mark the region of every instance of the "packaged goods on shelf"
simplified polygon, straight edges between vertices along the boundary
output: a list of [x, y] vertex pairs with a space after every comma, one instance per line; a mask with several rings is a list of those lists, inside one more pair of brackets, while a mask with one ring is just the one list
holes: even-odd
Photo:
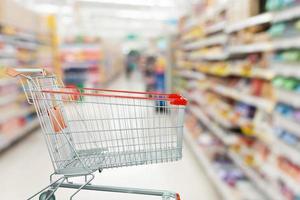
[[251, 193], [253, 199], [265, 199], [260, 193], [255, 190], [255, 188], [245, 175], [235, 164], [232, 160], [230, 156], [226, 154], [226, 148], [219, 139], [213, 137], [205, 127], [202, 122], [197, 119], [193, 114], [189, 115], [188, 116], [186, 125], [188, 130], [185, 138], [189, 145], [191, 145], [193, 151], [194, 151], [211, 181], [216, 187], [220, 192], [223, 199], [246, 199], [250, 198], [244, 194]]
[[85, 84], [92, 85], [98, 84], [100, 81], [101, 83], [100, 76], [100, 72], [103, 61], [103, 52], [100, 40], [97, 38], [95, 38], [91, 41], [83, 41], [79, 40], [80, 37], [76, 38], [66, 39], [65, 43], [61, 45], [60, 57], [62, 68], [64, 72], [64, 80], [67, 85], [75, 85], [83, 87]]
[[25, 67], [45, 67], [47, 70], [52, 71], [52, 58], [53, 58], [51, 46], [46, 41], [51, 40], [51, 36], [47, 34], [41, 33], [39, 29], [45, 21], [39, 20], [43, 17], [20, 5], [13, 1], [4, 0], [0, 2], [0, 61], [0, 108], [3, 113], [0, 118], [0, 151], [7, 148], [16, 141], [32, 131], [38, 125], [38, 121], [34, 113], [33, 107], [28, 104], [25, 96], [20, 94], [21, 86], [15, 80], [8, 77], [5, 72], [7, 67], [16, 67], [20, 68]]
[[[206, 132], [219, 138], [226, 147], [225, 152], [245, 175], [256, 187], [258, 191], [268, 198], [281, 200], [288, 199], [298, 199], [300, 195], [298, 178], [300, 162], [299, 155], [299, 115], [298, 111], [300, 107], [299, 80], [300, 62], [298, 52], [300, 46], [298, 42], [299, 33], [299, 2], [295, 0], [287, 1], [272, 0], [262, 1], [236, 1], [231, 1], [227, 9], [212, 20], [205, 19], [208, 8], [190, 17], [190, 21], [193, 21], [206, 32], [212, 25], [225, 22], [225, 28], [223, 29], [196, 37], [191, 41], [184, 40], [183, 36], [180, 37], [181, 43], [180, 50], [176, 53], [178, 59], [174, 83], [174, 88], [186, 93], [188, 98], [191, 102], [190, 109], [194, 116], [208, 126]], [[193, 73], [201, 73], [205, 75], [201, 80], [189, 75]], [[227, 40], [222, 42], [215, 40], [219, 34], [225, 35]], [[220, 53], [227, 56], [220, 57]], [[265, 185], [271, 186], [266, 189]]]

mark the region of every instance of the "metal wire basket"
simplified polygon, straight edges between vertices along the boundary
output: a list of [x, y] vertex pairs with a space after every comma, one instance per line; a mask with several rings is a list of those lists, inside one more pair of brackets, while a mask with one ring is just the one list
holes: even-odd
[[29, 103], [34, 103], [53, 165], [54, 169], [56, 175], [62, 175], [66, 178], [73, 176], [89, 175], [97, 170], [109, 168], [167, 162], [178, 160], [182, 158], [182, 147], [184, 114], [185, 106], [187, 102], [181, 95], [173, 94], [166, 94], [151, 92], [140, 92], [86, 88], [80, 89], [72, 87], [65, 87], [57, 80], [56, 76], [43, 73], [29, 76], [21, 73], [33, 71], [16, 70], [10, 71], [10, 75], [23, 77], [22, 84]]

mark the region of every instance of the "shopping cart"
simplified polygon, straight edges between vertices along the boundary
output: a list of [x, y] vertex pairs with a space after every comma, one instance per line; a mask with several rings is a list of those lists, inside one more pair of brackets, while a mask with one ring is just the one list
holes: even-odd
[[[54, 169], [54, 173], [50, 175], [50, 184], [28, 199], [33, 198], [40, 194], [39, 200], [55, 200], [54, 194], [59, 187], [77, 189], [70, 199], [74, 197], [81, 189], [90, 190], [160, 196], [165, 200], [173, 199], [180, 200], [178, 193], [166, 191], [131, 188], [100, 186], [90, 184], [94, 177], [94, 172], [99, 169], [100, 173], [103, 169], [175, 161], [182, 158], [182, 141], [184, 114], [187, 102], [182, 96], [175, 94], [166, 94], [151, 92], [138, 92], [89, 88], [78, 89], [74, 87], [66, 87], [59, 81], [55, 75], [51, 75], [40, 69], [14, 69], [10, 68], [6, 71], [10, 76], [19, 77], [29, 103], [34, 104]], [[81, 184], [76, 184], [69, 181], [71, 177], [85, 177], [85, 182]], [[162, 112], [157, 112], [157, 106], [163, 106]], [[59, 176], [58, 180], [53, 180], [53, 176]], [[158, 105], [157, 102], [165, 102]]]

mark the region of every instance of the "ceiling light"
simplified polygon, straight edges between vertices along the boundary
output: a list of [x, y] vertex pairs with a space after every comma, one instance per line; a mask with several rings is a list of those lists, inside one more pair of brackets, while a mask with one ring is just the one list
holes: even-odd
[[107, 4], [128, 5], [133, 6], [149, 6], [166, 7], [173, 7], [175, 6], [174, 1], [168, 0], [79, 0], [76, 2], [85, 2], [89, 3], [90, 2], [94, 3]]

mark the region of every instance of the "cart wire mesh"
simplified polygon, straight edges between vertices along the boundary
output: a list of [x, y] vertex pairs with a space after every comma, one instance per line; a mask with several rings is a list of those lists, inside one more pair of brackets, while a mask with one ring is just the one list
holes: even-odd
[[92, 172], [99, 169], [167, 162], [178, 160], [182, 158], [182, 148], [184, 112], [187, 101], [182, 96], [173, 94], [165, 94], [146, 92], [139, 92], [112, 90], [89, 88], [80, 89], [63, 87], [58, 84], [55, 76], [46, 76], [42, 77], [34, 77], [23, 84], [29, 100], [34, 104], [40, 120], [41, 125], [56, 174], [83, 174]]

